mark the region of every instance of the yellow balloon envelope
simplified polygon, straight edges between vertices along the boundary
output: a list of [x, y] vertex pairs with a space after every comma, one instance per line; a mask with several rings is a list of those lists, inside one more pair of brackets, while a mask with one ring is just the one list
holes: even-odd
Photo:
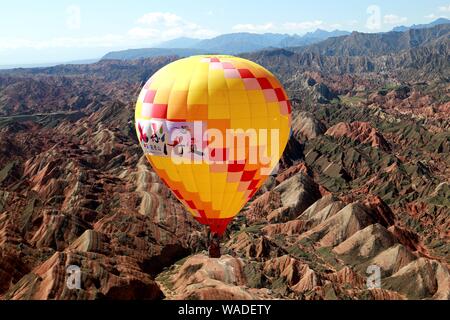
[[210, 226], [212, 232], [222, 235], [228, 224], [241, 210], [260, 188], [275, 169], [287, 144], [290, 135], [291, 121], [291, 107], [288, 96], [280, 83], [272, 73], [254, 62], [240, 58], [229, 56], [194, 56], [173, 62], [154, 74], [141, 91], [136, 108], [136, 128], [141, 146], [155, 171], [176, 196], [200, 223]]

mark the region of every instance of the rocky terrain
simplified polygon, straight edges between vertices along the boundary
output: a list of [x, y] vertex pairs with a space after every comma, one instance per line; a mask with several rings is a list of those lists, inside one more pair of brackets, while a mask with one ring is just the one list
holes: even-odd
[[[352, 34], [343, 42], [327, 41], [302, 49], [262, 51], [249, 56], [275, 72], [285, 84], [293, 101], [293, 136], [282, 160], [281, 171], [267, 183], [230, 226], [223, 240], [223, 258], [210, 260], [206, 254], [206, 230], [192, 219], [153, 172], [142, 155], [134, 131], [134, 101], [140, 87], [152, 73], [176, 58], [170, 57], [130, 61], [102, 61], [96, 64], [35, 69], [21, 69], [0, 72], [0, 299], [403, 299], [450, 299], [450, 168], [449, 27], [444, 25], [429, 29], [405, 31], [392, 40], [380, 35], [370, 42], [364, 34]], [[81, 267], [81, 290], [70, 290], [66, 284], [66, 270], [71, 264]], [[380, 266], [382, 288], [368, 289], [366, 269], [372, 265]], [[399, 45], [384, 46], [392, 41]], [[373, 48], [363, 46], [373, 42]]]

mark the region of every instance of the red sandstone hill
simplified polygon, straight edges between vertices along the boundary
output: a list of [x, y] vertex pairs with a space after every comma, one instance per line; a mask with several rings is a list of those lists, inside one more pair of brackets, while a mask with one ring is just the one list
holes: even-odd
[[325, 135], [331, 136], [337, 138], [346, 137], [364, 144], [368, 144], [374, 147], [380, 148], [385, 151], [390, 151], [390, 145], [382, 135], [374, 128], [369, 123], [365, 122], [354, 122], [352, 123], [340, 123], [330, 128], [326, 131]]

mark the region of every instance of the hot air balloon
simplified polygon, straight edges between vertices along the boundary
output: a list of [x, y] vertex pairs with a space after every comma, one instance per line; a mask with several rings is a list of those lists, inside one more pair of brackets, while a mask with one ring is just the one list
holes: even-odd
[[135, 119], [137, 133], [141, 147], [154, 170], [199, 223], [209, 226], [211, 232], [216, 238], [222, 236], [228, 225], [233, 219], [253, 197], [276, 168], [289, 139], [291, 124], [291, 106], [288, 96], [280, 83], [273, 74], [258, 64], [238, 57], [209, 55], [190, 57], [173, 62], [155, 73], [144, 86], [137, 101]]

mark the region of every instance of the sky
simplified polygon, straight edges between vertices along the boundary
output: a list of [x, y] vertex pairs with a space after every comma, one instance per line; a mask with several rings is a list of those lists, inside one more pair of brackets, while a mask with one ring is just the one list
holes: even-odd
[[0, 65], [8, 65], [50, 63], [100, 58], [109, 51], [122, 49], [151, 47], [165, 41], [180, 37], [209, 38], [222, 34], [237, 32], [302, 34], [319, 29], [332, 30], [337, 29], [350, 31], [371, 32], [390, 31], [394, 26], [428, 23], [440, 17], [450, 17], [450, 0], [347, 0], [343, 1], [329, 0], [314, 1], [308, 0], [226, 0], [222, 1], [200, 0], [187, 1], [183, 0], [130, 0], [124, 1], [114, 0], [15, 0], [2, 3], [0, 13]]

